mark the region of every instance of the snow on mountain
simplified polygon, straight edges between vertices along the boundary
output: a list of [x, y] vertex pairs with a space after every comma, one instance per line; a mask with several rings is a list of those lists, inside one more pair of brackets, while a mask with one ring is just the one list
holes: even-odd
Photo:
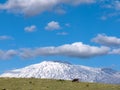
[[116, 84], [120, 84], [120, 72], [107, 68], [95, 68], [79, 65], [73, 65], [69, 63], [64, 62], [52, 61], [45, 61], [43, 62], [42, 62], [38, 64], [31, 65], [24, 68], [13, 70], [10, 71], [6, 73], [1, 74], [0, 77], [7, 77], [24, 78], [30, 78], [32, 77], [37, 78], [41, 78], [56, 79], [60, 79], [71, 80], [75, 78], [79, 78], [80, 81], [87, 82], [94, 82], [107, 83]]

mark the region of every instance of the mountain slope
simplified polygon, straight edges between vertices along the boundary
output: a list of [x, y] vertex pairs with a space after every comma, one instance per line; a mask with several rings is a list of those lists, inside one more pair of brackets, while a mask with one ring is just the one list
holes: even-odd
[[96, 82], [105, 83], [120, 84], [120, 72], [118, 72], [114, 70], [107, 68], [95, 68], [79, 65], [73, 65], [68, 63], [62, 62], [49, 61], [46, 61], [42, 62], [38, 64], [31, 65], [24, 68], [13, 70], [8, 72], [1, 75], [0, 76], [1, 77], [8, 77], [25, 78], [32, 78], [30, 77], [39, 78], [43, 78], [56, 79], [60, 79], [71, 80], [75, 78], [79, 78], [80, 81], [87, 82]]

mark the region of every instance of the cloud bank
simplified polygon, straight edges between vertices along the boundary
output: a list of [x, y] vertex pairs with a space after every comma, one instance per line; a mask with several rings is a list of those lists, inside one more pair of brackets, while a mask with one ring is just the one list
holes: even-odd
[[[93, 4], [97, 3], [101, 9], [102, 6], [105, 10], [107, 7], [108, 11], [107, 14], [102, 16], [102, 19], [105, 20], [109, 17], [117, 16], [120, 15], [120, 1], [118, 0], [6, 0], [6, 2], [5, 3], [1, 3], [0, 6], [0, 10], [1, 10], [17, 14], [21, 14], [27, 16], [32, 16], [43, 13], [43, 12], [47, 12], [52, 11], [56, 12], [60, 14], [64, 14], [66, 11], [62, 8], [60, 8], [61, 5], [65, 7], [66, 6], [70, 5], [74, 7], [75, 6], [83, 4]], [[109, 12], [110, 11], [112, 12]]]
[[92, 41], [103, 45], [104, 46], [93, 46], [85, 44], [81, 42], [77, 42], [70, 44], [66, 44], [59, 46], [55, 47], [55, 46], [42, 47], [34, 48], [19, 48], [15, 50], [14, 49], [6, 50], [0, 50], [0, 60], [9, 59], [10, 59], [17, 56], [18, 57], [25, 59], [34, 58], [44, 56], [60, 56], [76, 58], [89, 58], [105, 55], [111, 55], [109, 54], [116, 55], [120, 55], [120, 49], [119, 47], [120, 43], [120, 39], [116, 37], [112, 36], [108, 36], [104, 34], [99, 34], [94, 38], [93, 37]]
[[62, 45], [57, 47], [53, 47], [55, 46], [51, 47], [51, 46], [47, 47], [31, 48], [24, 48], [16, 50], [10, 50], [6, 51], [0, 50], [0, 59], [9, 59], [13, 57], [18, 56], [22, 58], [33, 58], [43, 56], [62, 56], [69, 57], [84, 58], [88, 58], [98, 56], [104, 55], [108, 54], [108, 53], [110, 49], [110, 48], [102, 46], [100, 47], [92, 46], [84, 44], [81, 42], [77, 42], [75, 43]]
[[66, 44], [61, 46], [55, 47], [47, 47], [32, 49], [22, 49], [22, 53], [21, 51], [20, 56], [24, 58], [28, 58], [40, 56], [57, 56], [55, 55], [60, 56], [74, 57], [81, 58], [88, 58], [98, 56], [104, 55], [108, 53], [109, 52], [109, 48], [107, 47], [102, 46], [102, 47], [91, 46], [81, 43], [83, 42], [78, 42], [76, 43], [70, 44]]
[[54, 10], [54, 8], [62, 4], [68, 4], [75, 5], [84, 4], [88, 4], [95, 3], [96, 0], [7, 0], [4, 4], [0, 4], [0, 10], [6, 10], [6, 11], [15, 13], [22, 14], [29, 16], [31, 16], [47, 11]]

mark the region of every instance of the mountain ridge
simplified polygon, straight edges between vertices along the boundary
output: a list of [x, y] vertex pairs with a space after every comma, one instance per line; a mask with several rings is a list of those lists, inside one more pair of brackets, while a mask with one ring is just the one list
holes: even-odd
[[80, 81], [85, 82], [96, 82], [103, 83], [116, 84], [120, 84], [120, 72], [116, 71], [112, 69], [106, 68], [94, 68], [86, 66], [80, 65], [73, 65], [67, 62], [55, 61], [43, 61], [43, 62], [36, 64], [31, 65], [20, 69], [11, 70], [11, 71], [1, 74], [0, 77], [9, 77], [13, 78], [11, 77], [20, 78], [30, 78], [32, 77], [37, 78], [41, 78], [56, 79], [60, 79], [71, 80], [75, 78], [78, 78]]

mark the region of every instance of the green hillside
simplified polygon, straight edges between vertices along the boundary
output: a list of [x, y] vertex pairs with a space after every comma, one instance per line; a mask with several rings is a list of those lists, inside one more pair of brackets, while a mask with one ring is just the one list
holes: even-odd
[[33, 79], [35, 78], [27, 79], [17, 79], [13, 78], [9, 79], [10, 78], [0, 78], [0, 90], [120, 90], [120, 85], [114, 85], [102, 84], [90, 83], [74, 82], [68, 81], [56, 80], [40, 79]]

